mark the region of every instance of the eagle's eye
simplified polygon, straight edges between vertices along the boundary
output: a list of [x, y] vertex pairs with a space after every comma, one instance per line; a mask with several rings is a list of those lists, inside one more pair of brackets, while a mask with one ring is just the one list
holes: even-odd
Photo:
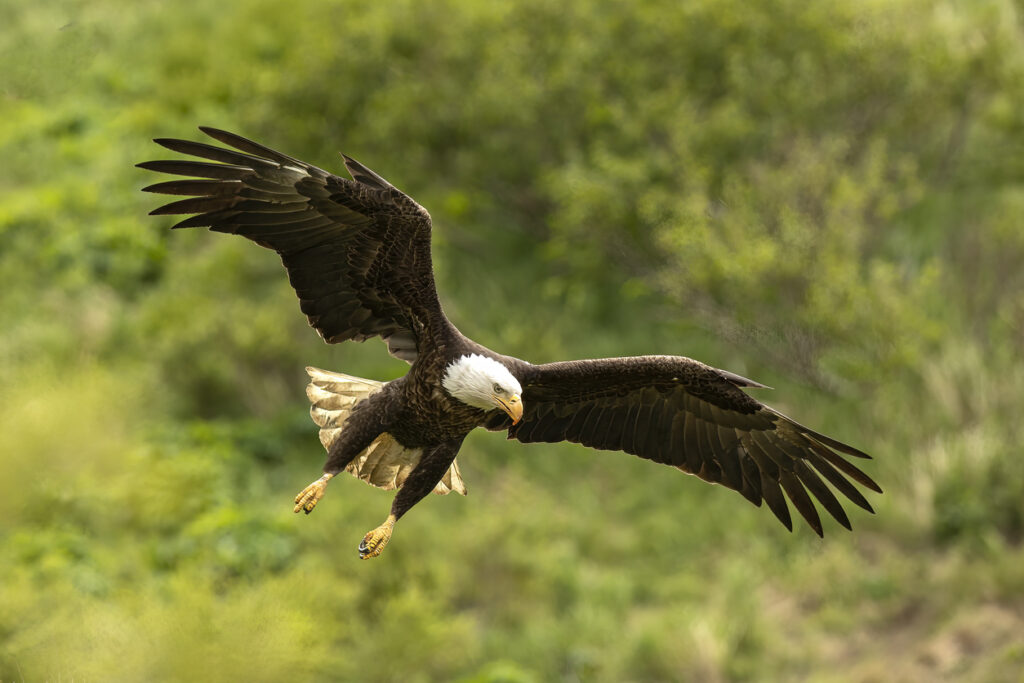
[[493, 388], [494, 392], [498, 394], [504, 393], [504, 389], [499, 385], [495, 384]]

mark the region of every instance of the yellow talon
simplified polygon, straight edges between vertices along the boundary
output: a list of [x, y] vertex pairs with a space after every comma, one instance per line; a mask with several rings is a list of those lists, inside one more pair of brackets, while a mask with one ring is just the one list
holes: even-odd
[[359, 547], [360, 559], [369, 559], [378, 556], [390, 540], [396, 519], [393, 515], [389, 515], [386, 521], [380, 526], [366, 534]]
[[296, 496], [294, 512], [297, 513], [304, 510], [308, 515], [323, 496], [325, 492], [327, 484], [334, 474], [325, 473], [322, 477], [308, 485], [305, 489]]

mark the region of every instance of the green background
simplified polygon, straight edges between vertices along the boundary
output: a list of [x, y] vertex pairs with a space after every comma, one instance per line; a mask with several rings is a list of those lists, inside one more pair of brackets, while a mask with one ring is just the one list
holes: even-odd
[[[737, 681], [1021, 680], [1024, 663], [1024, 429], [1024, 4], [1019, 0], [576, 2], [111, 2], [7, 0], [0, 16], [0, 680]], [[485, 432], [470, 435], [460, 459], [470, 496], [430, 497], [403, 519], [382, 558], [361, 563], [355, 546], [387, 513], [392, 496], [346, 477], [335, 482], [313, 516], [293, 516], [291, 498], [320, 472], [323, 456], [304, 396], [305, 364], [382, 380], [405, 372], [378, 341], [329, 347], [305, 324], [276, 255], [243, 240], [200, 230], [169, 232], [170, 219], [145, 217], [160, 201], [137, 190], [158, 179], [133, 163], [174, 156], [149, 142], [160, 135], [200, 139], [199, 124], [230, 129], [328, 169], [339, 170], [342, 149], [414, 196], [433, 214], [435, 267], [445, 310], [464, 333], [497, 350], [535, 361], [651, 353], [688, 355], [776, 387], [757, 396], [798, 420], [875, 455], [864, 467], [884, 488], [875, 517], [852, 507], [853, 534], [828, 521], [823, 542], [803, 526], [792, 534], [736, 494], [639, 459], [565, 444], [523, 446]]]

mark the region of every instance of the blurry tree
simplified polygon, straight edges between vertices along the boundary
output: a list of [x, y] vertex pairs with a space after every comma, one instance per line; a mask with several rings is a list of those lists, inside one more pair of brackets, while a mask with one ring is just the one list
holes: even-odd
[[[1024, 471], [1020, 466], [1024, 328], [1024, 7], [1010, 0], [648, 1], [380, 2], [12, 2], [0, 6], [0, 582], [0, 678], [424, 680], [732, 680], [870, 678], [1011, 680], [1021, 666]], [[192, 137], [197, 123], [232, 129], [329, 169], [340, 169], [339, 149], [369, 164], [432, 211], [438, 286], [452, 320], [480, 342], [532, 360], [658, 352], [687, 354], [778, 386], [777, 407], [879, 456], [869, 467], [886, 489], [877, 518], [857, 517], [855, 534], [817, 541], [780, 534], [769, 517], [725, 493], [633, 459], [566, 446], [507, 448], [491, 435], [473, 435], [465, 464], [471, 497], [437, 501], [411, 517], [384, 563], [357, 563], [351, 533], [378, 519], [388, 497], [352, 482], [309, 519], [293, 520], [286, 502], [322, 457], [301, 398], [305, 363], [385, 379], [405, 372], [377, 343], [327, 348], [304, 323], [276, 256], [244, 242], [143, 217], [157, 202], [136, 191], [153, 180], [132, 164], [159, 154], [149, 137]]]

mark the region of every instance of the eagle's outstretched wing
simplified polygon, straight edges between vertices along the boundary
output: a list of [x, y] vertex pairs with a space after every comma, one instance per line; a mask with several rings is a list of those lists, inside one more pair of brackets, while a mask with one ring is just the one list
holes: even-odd
[[673, 467], [736, 490], [758, 507], [763, 499], [782, 523], [792, 531], [786, 496], [819, 536], [823, 529], [810, 492], [843, 527], [850, 528], [849, 519], [826, 481], [855, 504], [873, 513], [872, 507], [850, 480], [879, 493], [882, 489], [869, 477], [842, 456], [870, 457], [863, 452], [804, 427], [746, 394], [740, 387], [763, 387], [755, 382], [684, 357], [648, 356], [562, 362], [536, 366], [523, 364], [514, 371], [523, 386], [524, 417], [516, 426], [503, 414], [489, 428], [509, 427], [509, 437], [525, 442], [571, 441], [599, 449], [620, 450]]
[[343, 160], [353, 180], [342, 178], [232, 133], [201, 126], [202, 132], [234, 149], [175, 139], [158, 139], [154, 141], [171, 150], [216, 162], [165, 160], [138, 164], [145, 169], [194, 178], [164, 182], [146, 187], [145, 191], [190, 197], [156, 209], [152, 214], [196, 214], [173, 227], [201, 227], [241, 235], [279, 253], [310, 323], [329, 344], [380, 336], [388, 342], [389, 353], [410, 362], [415, 360], [424, 332], [441, 313], [434, 283], [430, 250], [431, 221], [428, 212], [377, 174], [347, 156]]

